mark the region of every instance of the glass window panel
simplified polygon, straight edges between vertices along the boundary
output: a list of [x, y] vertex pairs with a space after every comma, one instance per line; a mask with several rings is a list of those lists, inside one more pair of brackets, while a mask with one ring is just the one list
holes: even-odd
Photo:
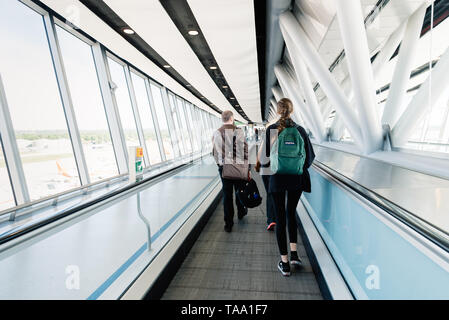
[[3, 151], [1, 141], [0, 142], [0, 211], [10, 208], [15, 206], [15, 202], [11, 187], [10, 182], [9, 176]]
[[199, 148], [201, 151], [203, 148], [203, 138], [205, 134], [204, 133], [203, 125], [201, 115], [201, 109], [200, 109], [197, 107], [196, 106], [194, 110], [195, 114], [195, 120], [194, 118], [195, 124], [196, 129], [197, 127], [198, 133], [198, 142], [200, 147]]
[[159, 127], [164, 149], [166, 160], [170, 160], [174, 159], [174, 153], [168, 125], [165, 111], [162, 96], [161, 89], [157, 86], [150, 82], [151, 91]]
[[20, 2], [15, 0], [1, 0], [0, 5], [0, 37], [2, 41], [2, 47], [0, 51], [0, 68], [5, 88], [9, 108], [31, 200], [34, 200], [80, 186], [80, 181], [66, 122], [45, 30], [42, 16]]
[[58, 26], [57, 32], [67, 78], [72, 100], [77, 123], [79, 130], [91, 182], [98, 181], [118, 174], [118, 170], [110, 133], [94, 63], [91, 46]]
[[184, 145], [182, 140], [181, 137], [180, 127], [176, 111], [176, 107], [174, 97], [171, 93], [167, 96], [169, 97], [169, 101], [170, 107], [175, 129], [175, 144], [179, 145], [181, 155], [184, 155], [185, 153]]
[[203, 141], [203, 142], [207, 149], [209, 149], [210, 145], [209, 137], [213, 136], [212, 135], [211, 130], [209, 124], [208, 118], [207, 114], [209, 114], [203, 110], [202, 112], [202, 116], [203, 122], [205, 129], [205, 135]]
[[112, 59], [108, 57], [108, 62], [110, 70], [112, 80], [116, 86], [114, 92], [117, 103], [118, 111], [119, 109], [120, 118], [125, 137], [126, 144], [127, 148], [132, 147], [140, 146], [140, 143], [137, 130], [134, 114], [131, 103], [129, 92], [125, 75], [124, 67]]
[[198, 136], [199, 136], [198, 132], [198, 128], [194, 120], [195, 117], [192, 116], [193, 111], [194, 112], [193, 108], [195, 108], [190, 103], [186, 103], [186, 109], [188, 117], [188, 120], [190, 124], [190, 126], [192, 130], [191, 134], [194, 150], [197, 151], [199, 150]]
[[190, 134], [186, 121], [186, 115], [184, 109], [183, 101], [179, 98], [176, 99], [177, 103], [177, 106], [179, 117], [181, 121], [181, 136], [184, 140], [185, 149], [186, 153], [191, 153], [192, 151], [191, 141]]
[[131, 71], [131, 76], [135, 93], [141, 123], [144, 134], [146, 146], [150, 160], [150, 164], [156, 164], [161, 162], [161, 157], [155, 129], [153, 119], [146, 89], [145, 80], [141, 77], [132, 72]]

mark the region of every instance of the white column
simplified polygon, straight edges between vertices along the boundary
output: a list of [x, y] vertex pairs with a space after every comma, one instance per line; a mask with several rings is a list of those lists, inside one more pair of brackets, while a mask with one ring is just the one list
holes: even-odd
[[323, 115], [323, 121], [326, 121], [329, 117], [332, 110], [332, 104], [328, 101], [327, 101], [323, 111], [322, 113]]
[[277, 118], [278, 114], [277, 116], [277, 104], [275, 100], [275, 99], [271, 98], [273, 99], [270, 99], [270, 101], [271, 105], [270, 110], [272, 113], [274, 119]]
[[373, 76], [362, 10], [360, 1], [337, 0], [336, 4], [338, 20], [345, 50], [346, 58], [351, 79], [355, 102], [358, 113], [358, 117], [363, 137], [363, 150], [366, 155], [382, 148], [383, 137], [380, 120], [376, 110], [374, 81]]
[[275, 100], [276, 99], [271, 98], [273, 99], [270, 99], [271, 106], [270, 109], [271, 111], [272, 109], [275, 113], [277, 110], [277, 104]]
[[337, 141], [339, 141], [341, 138], [343, 134], [345, 128], [340, 116], [336, 112], [334, 120], [332, 124], [331, 131], [331, 139]]
[[317, 131], [312, 121], [305, 105], [303, 97], [300, 95], [300, 91], [299, 87], [295, 81], [293, 80], [285, 69], [285, 68], [278, 64], [275, 67], [274, 71], [283, 91], [287, 93], [288, 96], [292, 101], [294, 105], [293, 112], [297, 122], [301, 119], [303, 120], [306, 127], [310, 129], [315, 137], [317, 137]]
[[399, 53], [397, 58], [397, 62], [391, 83], [382, 118], [382, 123], [391, 125], [389, 127], [394, 127], [402, 111], [411, 72], [413, 65], [415, 59], [418, 41], [420, 37], [424, 18], [427, 7], [426, 3], [422, 4], [408, 20], [406, 26], [404, 37], [401, 44]]
[[362, 150], [363, 144], [362, 134], [358, 125], [358, 120], [355, 113], [351, 108], [348, 100], [332, 75], [322, 61], [318, 53], [308, 37], [291, 12], [286, 12], [280, 15], [280, 22], [292, 39], [298, 51], [320, 84], [323, 90], [336, 109], [336, 111], [340, 113], [345, 124], [353, 138], [357, 146]]
[[315, 137], [318, 142], [322, 142], [325, 137], [325, 133], [324, 124], [322, 119], [322, 115], [316, 97], [309, 74], [309, 72], [302, 59], [294, 46], [291, 38], [288, 34], [283, 26], [281, 24], [281, 31], [283, 35], [288, 51], [292, 60], [294, 71], [299, 82], [303, 90], [306, 101], [305, 105], [306, 109], [304, 112], [310, 112], [310, 119], [316, 129], [316, 135]]
[[[400, 146], [406, 143], [407, 140], [418, 122], [430, 108], [433, 108], [443, 94], [449, 90], [449, 49], [448, 47], [437, 63], [432, 71], [431, 78], [429, 76], [427, 79], [422, 85], [409, 104], [392, 130], [392, 142], [394, 146]], [[431, 105], [429, 105], [429, 94], [431, 94]]]
[[385, 44], [380, 50], [372, 64], [373, 74], [375, 80], [376, 80], [383, 68], [389, 61], [401, 42], [405, 31], [406, 25], [406, 20], [390, 35]]
[[272, 90], [274, 96], [276, 100], [277, 101], [278, 101], [285, 97], [284, 92], [283, 94], [282, 89], [277, 86], [275, 87], [273, 87]]

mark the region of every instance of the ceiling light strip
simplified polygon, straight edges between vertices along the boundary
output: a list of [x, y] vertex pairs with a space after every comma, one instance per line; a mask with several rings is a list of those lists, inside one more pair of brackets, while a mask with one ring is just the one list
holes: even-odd
[[[251, 122], [251, 121], [240, 106], [224, 76], [201, 30], [191, 9], [186, 0], [160, 0], [160, 2], [173, 22], [198, 58], [200, 62], [208, 73], [211, 78], [225, 97], [234, 108], [246, 121]], [[197, 31], [196, 35], [192, 36], [192, 31]]]
[[145, 56], [186, 89], [216, 112], [221, 114], [221, 110], [215, 106], [207, 99], [185, 79], [161, 56], [146, 42], [102, 0], [79, 0], [84, 5], [115, 31]]

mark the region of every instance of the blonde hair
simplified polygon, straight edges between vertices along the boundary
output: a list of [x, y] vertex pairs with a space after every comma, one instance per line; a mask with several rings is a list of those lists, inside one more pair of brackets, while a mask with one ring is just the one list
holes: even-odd
[[293, 111], [293, 104], [291, 100], [287, 98], [283, 98], [278, 101], [277, 106], [277, 112], [280, 116], [278, 129], [279, 133], [287, 126], [287, 121], [290, 120], [290, 116]]

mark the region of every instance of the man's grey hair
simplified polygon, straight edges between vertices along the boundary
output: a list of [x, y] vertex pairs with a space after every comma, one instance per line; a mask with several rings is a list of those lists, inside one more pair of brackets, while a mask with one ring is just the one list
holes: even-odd
[[224, 123], [229, 122], [230, 120], [233, 116], [233, 112], [229, 110], [225, 110], [227, 111], [223, 111], [221, 115], [222, 121]]

